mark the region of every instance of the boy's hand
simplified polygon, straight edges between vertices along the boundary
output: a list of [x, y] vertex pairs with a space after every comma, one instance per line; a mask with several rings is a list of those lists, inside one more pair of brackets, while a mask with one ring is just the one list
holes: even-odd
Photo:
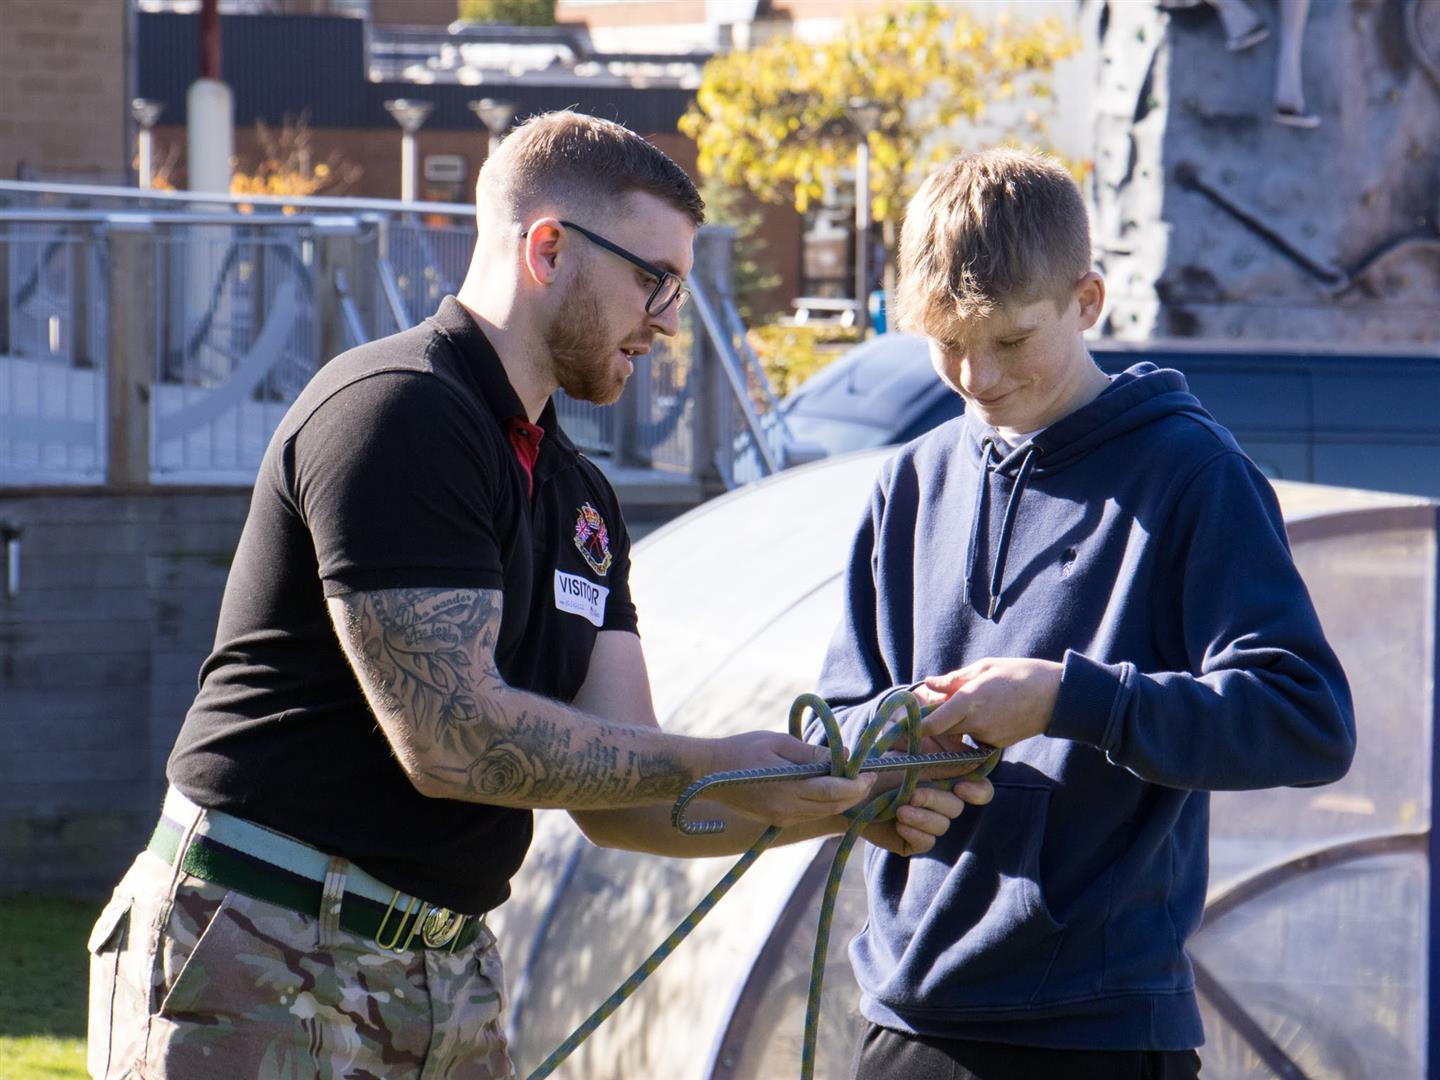
[[1063, 665], [1050, 661], [1021, 658], [985, 658], [949, 674], [929, 678], [915, 691], [922, 704], [944, 702], [922, 722], [922, 731], [948, 747], [958, 748], [962, 734], [989, 746], [1004, 748], [1046, 731], [1051, 720], [1060, 683]]
[[993, 789], [988, 780], [981, 778], [968, 778], [957, 781], [951, 788], [916, 787], [908, 804], [898, 808], [894, 819], [870, 824], [860, 834], [869, 842], [897, 854], [908, 857], [928, 852], [967, 805], [985, 805], [993, 796]]

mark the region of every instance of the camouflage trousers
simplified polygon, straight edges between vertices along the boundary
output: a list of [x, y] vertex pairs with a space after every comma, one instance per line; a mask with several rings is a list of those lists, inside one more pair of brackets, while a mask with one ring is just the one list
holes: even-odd
[[148, 851], [137, 858], [98, 920], [89, 942], [91, 961], [88, 1070], [96, 1080], [195, 1080], [250, 1077], [266, 1080], [505, 1080], [514, 1076], [501, 1023], [503, 975], [498, 947], [487, 927], [467, 949], [390, 951], [334, 925], [182, 874]]

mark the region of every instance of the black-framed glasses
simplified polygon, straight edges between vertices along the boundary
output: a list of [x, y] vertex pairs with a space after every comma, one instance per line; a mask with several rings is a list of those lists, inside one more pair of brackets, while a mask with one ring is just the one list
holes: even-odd
[[559, 223], [578, 232], [597, 245], [624, 259], [654, 279], [656, 283], [645, 304], [645, 312], [652, 317], [659, 316], [673, 304], [678, 312], [691, 293], [679, 276], [654, 265], [590, 230], [573, 222], [561, 219]]

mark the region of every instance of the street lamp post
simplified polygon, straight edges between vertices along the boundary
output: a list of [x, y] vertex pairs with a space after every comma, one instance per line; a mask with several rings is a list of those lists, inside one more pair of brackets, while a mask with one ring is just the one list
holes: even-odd
[[468, 106], [486, 128], [488, 132], [487, 158], [494, 154], [504, 136], [507, 132], [517, 107], [513, 102], [488, 98], [468, 102]]
[[387, 100], [384, 104], [387, 111], [402, 129], [401, 200], [405, 202], [415, 202], [416, 181], [415, 134], [425, 122], [433, 108], [433, 104], [422, 100], [402, 98]]
[[856, 165], [855, 220], [855, 277], [856, 323], [863, 335], [869, 324], [867, 311], [868, 255], [870, 224], [870, 151], [867, 138], [879, 125], [882, 109], [881, 104], [862, 98], [851, 98], [846, 109], [858, 135]]
[[140, 127], [137, 136], [137, 163], [138, 185], [141, 189], [149, 189], [153, 182], [153, 128], [164, 109], [164, 102], [137, 97], [132, 100], [130, 108], [132, 117]]

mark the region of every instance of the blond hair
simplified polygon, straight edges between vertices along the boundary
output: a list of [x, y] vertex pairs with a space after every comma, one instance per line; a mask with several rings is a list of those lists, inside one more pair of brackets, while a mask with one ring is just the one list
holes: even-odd
[[952, 160], [926, 179], [908, 207], [900, 241], [896, 320], [902, 328], [942, 341], [958, 341], [967, 322], [988, 315], [997, 306], [1031, 303], [1050, 296], [1060, 305], [1092, 265], [1088, 217], [1082, 194], [1070, 174], [1051, 156], [1008, 149], [991, 149]]
[[686, 172], [658, 148], [620, 124], [566, 109], [533, 116], [514, 130], [485, 162], [477, 179], [477, 201], [520, 220], [540, 204], [551, 204], [569, 212], [592, 210], [613, 212], [621, 197], [636, 191], [652, 194], [686, 214], [697, 226], [704, 223], [704, 203]]

